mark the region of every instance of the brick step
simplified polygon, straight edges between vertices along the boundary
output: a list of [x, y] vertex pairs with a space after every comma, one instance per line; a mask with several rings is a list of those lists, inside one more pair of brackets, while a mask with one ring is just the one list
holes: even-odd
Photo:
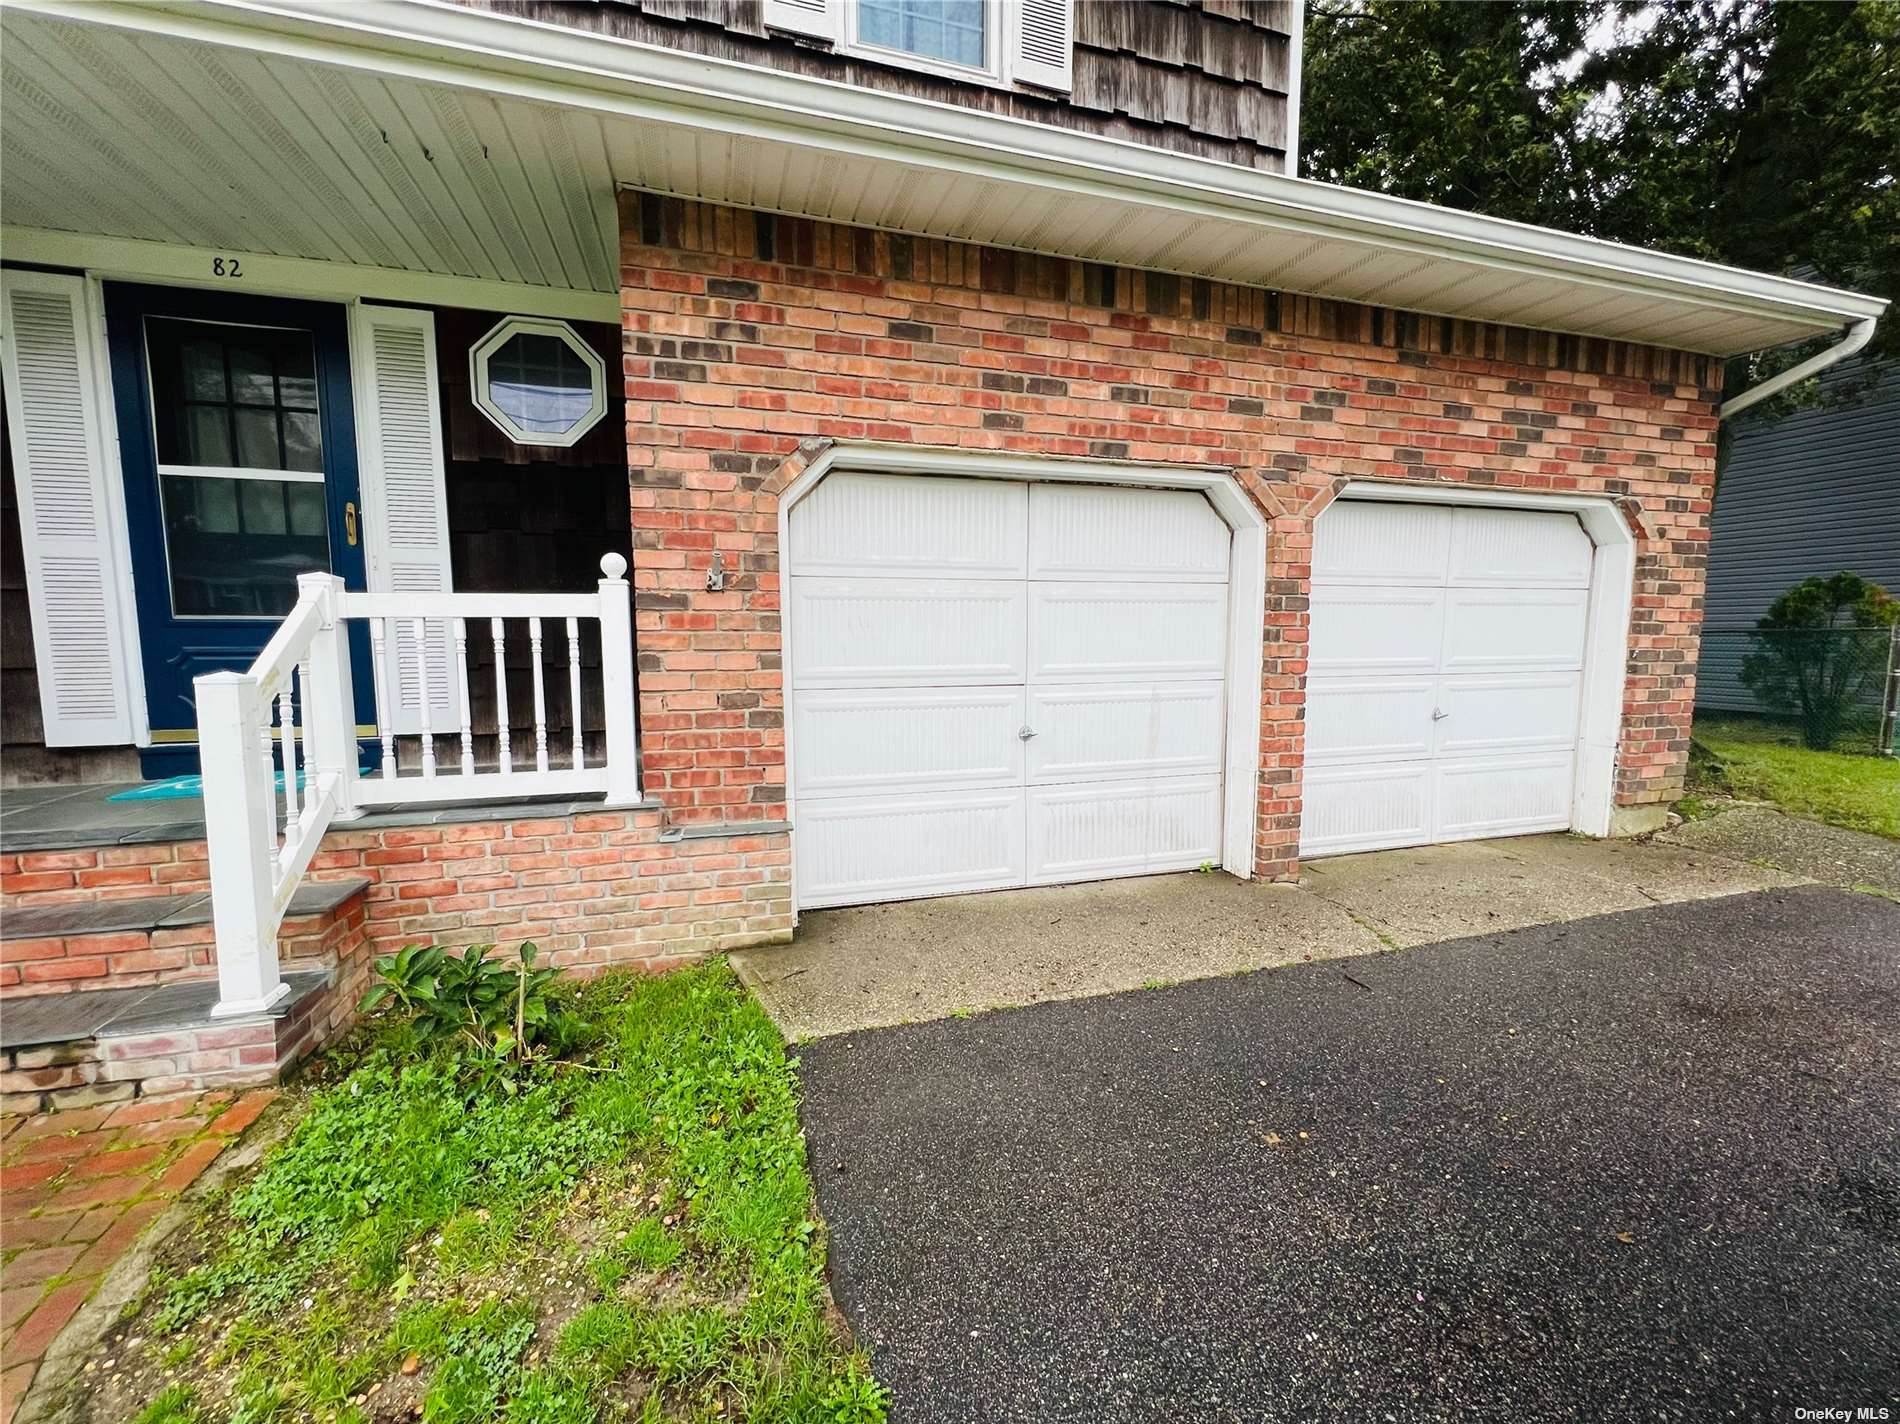
[[216, 981], [202, 980], [143, 988], [102, 989], [16, 1001], [8, 1010], [0, 1035], [5, 1063], [0, 1073], [0, 1112], [24, 1114], [77, 1108], [174, 1093], [276, 1082], [291, 1064], [322, 1041], [354, 1012], [354, 1001], [345, 996], [345, 975], [334, 967], [286, 973], [290, 993], [266, 1014], [217, 1019], [210, 1013], [218, 998]]
[[[181, 893], [115, 899], [8, 905], [0, 919], [0, 1002], [87, 989], [147, 987], [216, 975], [210, 895], [195, 888]], [[286, 969], [335, 965], [343, 946], [362, 941], [368, 878], [353, 879], [305, 883], [294, 893], [279, 933], [279, 955]]]

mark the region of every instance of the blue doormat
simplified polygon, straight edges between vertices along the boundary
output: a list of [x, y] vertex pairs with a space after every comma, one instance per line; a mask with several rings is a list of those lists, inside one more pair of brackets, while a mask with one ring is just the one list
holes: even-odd
[[[202, 775], [192, 774], [147, 783], [109, 795], [106, 799], [111, 802], [183, 799], [203, 799]], [[274, 777], [274, 792], [281, 794], [284, 787], [284, 774], [279, 770]], [[306, 789], [306, 774], [300, 769], [296, 783], [300, 792]], [[360, 775], [370, 775], [371, 768], [359, 768]]]

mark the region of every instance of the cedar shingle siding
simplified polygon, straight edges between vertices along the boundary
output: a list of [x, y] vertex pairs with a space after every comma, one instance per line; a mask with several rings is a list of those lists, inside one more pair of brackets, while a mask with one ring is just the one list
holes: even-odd
[[462, 0], [473, 6], [651, 44], [1042, 122], [1269, 171], [1285, 171], [1285, 123], [1293, 0], [1077, 0], [1073, 93], [1062, 99], [1027, 87], [1005, 88], [962, 82], [857, 57], [832, 54], [827, 48], [765, 31], [760, 0], [602, 0], [587, 5], [546, 0]]

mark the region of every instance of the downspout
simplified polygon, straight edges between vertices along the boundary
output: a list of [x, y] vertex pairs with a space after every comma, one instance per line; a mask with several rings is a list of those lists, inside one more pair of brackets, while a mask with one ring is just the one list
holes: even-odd
[[1842, 340], [1812, 357], [1722, 403], [1718, 413], [1720, 419], [1727, 420], [1758, 403], [1775, 395], [1796, 383], [1854, 355], [1867, 345], [1874, 333], [1877, 317], [1869, 316], [1854, 321]]

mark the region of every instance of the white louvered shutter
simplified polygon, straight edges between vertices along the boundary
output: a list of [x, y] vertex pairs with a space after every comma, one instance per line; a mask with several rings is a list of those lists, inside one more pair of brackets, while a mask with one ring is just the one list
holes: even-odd
[[1011, 79], [1065, 92], [1072, 89], [1072, 57], [1074, 42], [1074, 0], [1005, 0], [1005, 43], [1008, 50], [1008, 75]]
[[[432, 312], [359, 303], [352, 311], [354, 387], [370, 589], [390, 594], [452, 592], [451, 558], [445, 487], [438, 368]], [[421, 730], [419, 647], [408, 618], [398, 618], [389, 632], [392, 727], [399, 734]], [[431, 732], [461, 730], [451, 633], [445, 619], [428, 621], [426, 637]]]
[[10, 270], [3, 275], [5, 399], [20, 515], [46, 746], [125, 745], [133, 740], [125, 642], [116, 576], [93, 334], [87, 321], [84, 279], [75, 276]]
[[842, 9], [847, 0], [764, 0], [763, 22], [769, 28], [836, 42], [840, 35]]

